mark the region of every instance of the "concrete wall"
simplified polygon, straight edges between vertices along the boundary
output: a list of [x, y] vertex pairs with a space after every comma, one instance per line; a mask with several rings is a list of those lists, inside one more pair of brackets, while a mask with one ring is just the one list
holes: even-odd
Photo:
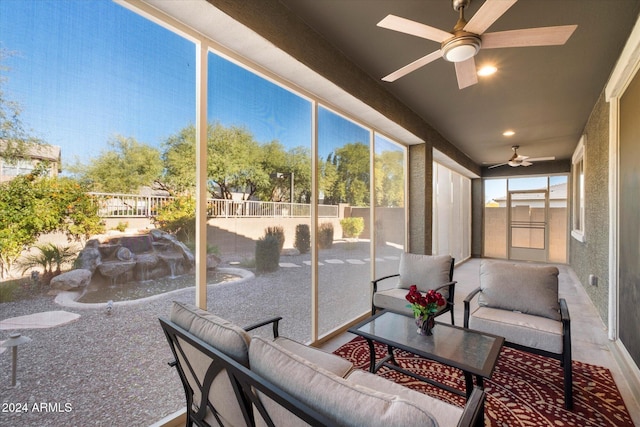
[[[584, 157], [585, 161], [585, 221], [584, 230], [586, 242], [580, 242], [570, 237], [570, 264], [598, 311], [603, 321], [607, 324], [608, 320], [609, 267], [608, 263], [609, 251], [609, 196], [608, 192], [609, 132], [609, 107], [602, 94], [595, 105], [585, 127], [584, 133], [586, 137]], [[590, 273], [598, 277], [598, 286], [590, 286], [588, 280]]]

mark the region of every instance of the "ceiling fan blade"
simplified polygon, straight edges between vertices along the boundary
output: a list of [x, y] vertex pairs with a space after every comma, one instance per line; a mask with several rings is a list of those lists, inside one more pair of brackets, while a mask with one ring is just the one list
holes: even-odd
[[388, 15], [377, 24], [377, 26], [388, 29], [416, 36], [441, 43], [453, 36], [451, 33], [414, 21], [393, 15]]
[[528, 158], [527, 161], [530, 162], [546, 161], [550, 161], [555, 160], [555, 157], [539, 157], [535, 158]]
[[508, 164], [508, 162], [506, 162], [504, 163], [496, 164], [488, 167], [488, 169], [497, 168], [495, 167], [503, 166]]
[[388, 75], [382, 78], [383, 81], [392, 82], [429, 63], [441, 57], [443, 52], [439, 49], [411, 63]]
[[565, 26], [543, 27], [489, 33], [482, 35], [482, 48], [497, 48], [518, 47], [564, 45], [577, 27], [577, 25], [567, 25]]
[[534, 164], [528, 161], [524, 161], [519, 164], [522, 166], [532, 166], [530, 165]]
[[514, 158], [510, 159], [513, 161], [515, 160], [516, 161], [521, 161], [525, 160], [529, 158], [529, 156], [520, 155], [516, 155], [518, 156], [514, 159]]
[[459, 89], [463, 89], [467, 87], [475, 84], [478, 82], [475, 62], [474, 57], [473, 57], [461, 62], [455, 62], [455, 67], [456, 73]]
[[514, 4], [515, 4], [517, 0], [486, 0], [486, 1], [464, 27], [464, 31], [470, 32], [476, 34], [481, 35]]

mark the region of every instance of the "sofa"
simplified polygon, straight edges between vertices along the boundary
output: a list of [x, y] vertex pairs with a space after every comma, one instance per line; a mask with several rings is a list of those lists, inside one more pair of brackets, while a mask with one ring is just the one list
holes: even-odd
[[189, 304], [175, 302], [169, 319], [159, 318], [175, 359], [171, 363], [178, 371], [186, 393], [188, 425], [209, 426], [367, 426], [470, 426], [482, 423], [483, 415], [484, 391], [476, 387], [463, 409], [410, 389], [360, 369], [353, 369], [351, 363], [337, 356], [274, 334], [273, 338], [251, 336], [243, 329], [223, 319]]

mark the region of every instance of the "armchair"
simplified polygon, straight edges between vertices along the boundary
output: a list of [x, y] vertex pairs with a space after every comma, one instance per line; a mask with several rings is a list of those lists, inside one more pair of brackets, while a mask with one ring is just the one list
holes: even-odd
[[[492, 261], [482, 261], [480, 272], [480, 287], [472, 291], [464, 300], [464, 327], [505, 337], [506, 346], [559, 360], [563, 368], [565, 408], [571, 410], [573, 406], [570, 317], [566, 301], [558, 296], [558, 268], [551, 266], [541, 266]], [[471, 303], [477, 296], [477, 306], [472, 312]]]
[[[411, 309], [407, 307], [408, 302], [405, 298], [410, 286], [415, 284], [420, 292], [425, 292], [432, 289], [439, 291], [448, 303], [438, 309], [436, 316], [449, 312], [451, 313], [451, 324], [454, 325], [454, 296], [456, 283], [453, 279], [454, 265], [455, 259], [448, 255], [433, 256], [403, 253], [400, 260], [399, 273], [381, 277], [372, 281], [372, 315], [376, 313], [378, 309], [385, 309], [409, 316], [413, 315]], [[397, 278], [397, 282], [394, 288], [378, 291], [379, 282], [392, 278]]]

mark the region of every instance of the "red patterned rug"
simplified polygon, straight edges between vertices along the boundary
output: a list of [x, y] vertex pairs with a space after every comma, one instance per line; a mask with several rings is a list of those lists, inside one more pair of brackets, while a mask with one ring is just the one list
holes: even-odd
[[[609, 369], [573, 360], [573, 377], [574, 411], [564, 410], [563, 373], [558, 361], [505, 347], [502, 351], [491, 380], [485, 380], [485, 389], [487, 393], [485, 412], [485, 426], [515, 427], [520, 426], [574, 426], [579, 427], [634, 426]], [[418, 374], [449, 385], [460, 390], [464, 390], [464, 378], [461, 371], [424, 359], [405, 351], [395, 349], [395, 359], [402, 367]], [[415, 379], [383, 366], [377, 373], [395, 382], [456, 405], [463, 406], [465, 402], [464, 398]], [[369, 349], [364, 338], [358, 337], [337, 349], [334, 353], [353, 362], [355, 367], [366, 370], [369, 366]], [[386, 346], [376, 344], [377, 359], [386, 355]]]

